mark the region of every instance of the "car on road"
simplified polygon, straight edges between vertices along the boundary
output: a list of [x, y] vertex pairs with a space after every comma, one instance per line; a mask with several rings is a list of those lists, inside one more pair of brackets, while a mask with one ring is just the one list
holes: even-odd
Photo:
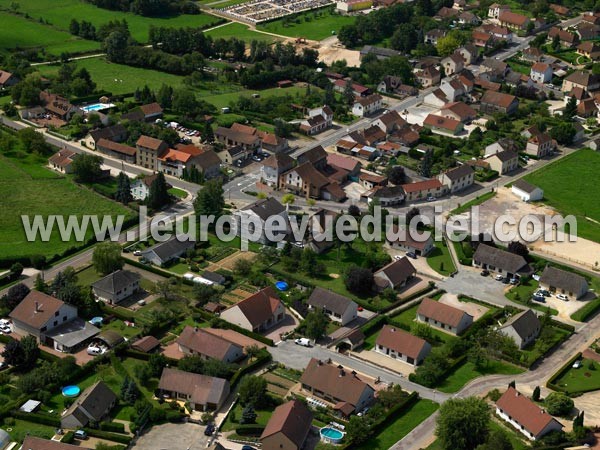
[[487, 270], [485, 269], [481, 271], [480, 274], [482, 276], [489, 276], [490, 272]]
[[210, 436], [214, 433], [215, 429], [215, 428], [214, 424], [210, 423], [208, 423], [204, 431], [204, 435], [206, 436]]
[[495, 280], [500, 281], [502, 281], [504, 278], [504, 276], [500, 274], [498, 274], [495, 276]]
[[566, 295], [562, 294], [558, 294], [557, 293], [556, 298], [563, 301], [569, 301], [568, 297]]
[[426, 199], [428, 202], [435, 201], [435, 197], [432, 196], [432, 195], [428, 195]]
[[311, 347], [310, 340], [306, 338], [298, 338], [294, 340], [295, 344], [300, 345], [306, 347]]
[[411, 258], [413, 259], [417, 259], [417, 255], [413, 252], [408, 252], [407, 251], [406, 256]]
[[79, 429], [74, 432], [74, 437], [78, 439], [83, 440], [87, 439], [87, 433], [83, 430]]

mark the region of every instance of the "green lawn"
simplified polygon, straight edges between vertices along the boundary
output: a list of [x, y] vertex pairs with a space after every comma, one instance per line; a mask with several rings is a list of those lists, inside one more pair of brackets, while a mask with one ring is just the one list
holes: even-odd
[[441, 383], [436, 389], [442, 392], [449, 393], [453, 393], [458, 391], [470, 381], [476, 377], [494, 374], [507, 375], [515, 375], [523, 373], [525, 370], [516, 366], [504, 362], [493, 360], [489, 360], [485, 367], [478, 369], [470, 362], [466, 362], [460, 366]]
[[222, 38], [224, 39], [235, 38], [246, 41], [248, 43], [253, 40], [260, 41], [265, 41], [269, 43], [281, 40], [280, 38], [267, 34], [258, 32], [250, 29], [247, 25], [235, 22], [230, 22], [230, 23], [205, 32], [206, 35], [210, 36], [214, 39]]
[[442, 275], [447, 276], [456, 271], [453, 261], [448, 248], [445, 241], [440, 242], [436, 241], [435, 243], [435, 247], [427, 256], [427, 262], [432, 269]]
[[102, 278], [102, 275], [96, 272], [96, 271], [93, 265], [81, 271], [77, 272], [78, 284], [81, 286], [88, 286]]
[[2, 425], [0, 428], [8, 432], [12, 440], [17, 442], [22, 443], [26, 436], [33, 436], [45, 439], [51, 439], [54, 435], [55, 429], [50, 426], [24, 421], [16, 418], [14, 425]]
[[390, 423], [382, 432], [371, 438], [365, 443], [359, 446], [355, 447], [355, 450], [387, 450], [398, 441], [403, 438], [422, 422], [434, 413], [440, 407], [437, 403], [424, 399], [420, 399], [415, 404], [410, 407], [400, 416]]
[[[182, 15], [174, 17], [159, 18], [155, 17], [145, 17], [134, 14], [100, 8], [86, 2], [77, 0], [19, 0], [19, 12], [28, 14], [36, 20], [42, 17], [56, 27], [68, 32], [71, 19], [84, 20], [92, 22], [96, 28], [112, 20], [126, 20], [133, 38], [141, 42], [147, 42], [150, 25], [176, 28], [181, 27], [208, 27], [219, 22], [219, 18], [205, 13], [194, 15]], [[0, 0], [0, 5], [6, 8], [11, 2], [7, 0]]]
[[[545, 326], [551, 330], [547, 333], [549, 337], [547, 340], [542, 339], [538, 337], [533, 345], [525, 349], [521, 350], [522, 355], [521, 360], [525, 363], [529, 365], [533, 364], [538, 359], [544, 355], [553, 347], [559, 343], [562, 342], [570, 336], [570, 332], [561, 328], [556, 327], [552, 325], [547, 325]], [[541, 333], [542, 334], [546, 333], [543, 329]]]
[[[498, 423], [495, 419], [492, 419], [489, 427], [490, 431], [503, 431], [508, 437], [512, 445], [513, 450], [526, 450], [531, 448], [531, 446], [525, 442], [515, 430], [503, 424]], [[443, 449], [439, 440], [435, 440], [431, 445], [426, 448], [426, 450], [443, 450]]]
[[527, 281], [511, 288], [506, 294], [506, 297], [510, 300], [536, 310], [544, 312], [549, 311], [551, 315], [558, 315], [558, 311], [555, 309], [547, 306], [543, 303], [533, 301], [532, 298], [533, 293], [537, 290], [539, 283], [532, 279], [528, 279]]
[[[231, 102], [237, 102], [238, 98], [242, 95], [250, 96], [253, 93], [259, 93], [262, 99], [263, 98], [288, 95], [293, 96], [303, 96], [306, 92], [306, 88], [293, 86], [288, 88], [272, 88], [259, 91], [253, 90], [254, 91], [245, 90], [241, 90], [237, 92], [221, 93], [222, 94], [208, 95], [201, 99], [212, 104], [218, 108], [229, 106]], [[234, 114], [237, 111], [233, 110]]]
[[492, 192], [489, 192], [482, 194], [474, 199], [456, 208], [450, 212], [450, 215], [456, 215], [464, 213], [471, 210], [469, 209], [473, 206], [479, 205], [492, 198], [496, 195], [496, 191]]
[[258, 28], [273, 33], [293, 37], [302, 37], [313, 40], [321, 40], [331, 36], [333, 34], [337, 34], [342, 26], [354, 23], [356, 17], [350, 16], [346, 16], [334, 13], [333, 7], [319, 10], [306, 12], [287, 18], [279, 19], [259, 25]]
[[[538, 186], [544, 190], [544, 203], [556, 208], [562, 215], [573, 214], [577, 220], [577, 235], [600, 243], [600, 225], [585, 218], [587, 217], [595, 221], [600, 221], [600, 203], [596, 201], [600, 194], [600, 185], [596, 180], [596, 175], [600, 169], [600, 154], [590, 149], [582, 149], [540, 169], [524, 177], [526, 181]], [[555, 182], [561, 180], [560, 184]]]
[[[228, 416], [226, 420], [221, 427], [221, 431], [229, 431], [234, 430], [239, 424], [239, 420], [241, 419], [242, 415], [243, 408], [240, 403], [237, 403]], [[257, 409], [255, 411], [257, 415], [256, 424], [259, 425], [266, 426], [267, 423], [272, 415], [273, 411], [271, 410], [263, 410]], [[234, 420], [236, 421], [232, 421], [232, 415]]]
[[[28, 20], [19, 16], [4, 12], [0, 12], [0, 49], [6, 50], [18, 48], [32, 48], [45, 47], [47, 52], [57, 56], [64, 52], [72, 53], [93, 51], [100, 49], [100, 43], [98, 42], [84, 40], [71, 35], [67, 32], [61, 31], [33, 20]], [[2, 3], [8, 4], [8, 1], [2, 0]]]
[[[570, 394], [588, 392], [598, 390], [600, 390], [600, 365], [599, 363], [589, 359], [582, 359], [582, 365], [579, 369], [571, 368], [564, 373], [561, 377], [555, 380], [554, 384], [567, 390]], [[593, 364], [594, 369], [590, 369], [590, 363]]]
[[180, 189], [176, 188], [172, 188], [168, 190], [168, 193], [171, 195], [181, 199], [186, 198], [188, 194], [187, 191]]
[[[44, 217], [54, 214], [64, 216], [66, 222], [70, 214], [80, 217], [84, 214], [98, 215], [101, 221], [104, 215], [110, 215], [114, 218], [118, 215], [124, 215], [125, 220], [135, 216], [134, 212], [87, 189], [83, 189], [67, 178], [59, 177], [52, 171], [42, 167], [47, 158], [36, 158], [16, 150], [0, 155], [1, 178], [0, 183], [1, 210], [11, 212], [0, 216], [0, 257], [19, 257], [40, 254], [50, 257], [63, 252], [70, 247], [83, 245], [72, 236], [71, 240], [63, 241], [55, 225], [48, 242], [43, 242], [39, 236], [32, 242], [28, 242], [24, 229], [21, 216], [28, 216], [32, 222], [33, 216], [38, 214]], [[85, 235], [87, 240], [94, 235], [90, 226], [88, 231]]]

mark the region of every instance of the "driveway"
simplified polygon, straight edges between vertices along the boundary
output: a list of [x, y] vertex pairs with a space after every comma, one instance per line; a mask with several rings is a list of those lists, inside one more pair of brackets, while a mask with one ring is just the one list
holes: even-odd
[[189, 423], [179, 424], [173, 424], [169, 423], [153, 427], [139, 438], [132, 448], [143, 450], [203, 450], [207, 447], [208, 439], [204, 434], [204, 428], [202, 425]]
[[271, 339], [276, 343], [281, 341], [281, 335], [288, 333], [296, 328], [299, 324], [299, 320], [297, 319], [286, 309], [285, 317], [283, 321], [279, 323], [276, 327], [271, 330], [264, 336]]
[[453, 277], [449, 277], [442, 281], [438, 282], [438, 287], [449, 293], [458, 295], [462, 294], [500, 306], [507, 306], [507, 305], [524, 307], [512, 302], [505, 297], [505, 291], [508, 286], [498, 281], [494, 280], [492, 276], [485, 277], [480, 275], [480, 270], [473, 268], [467, 268], [463, 266], [459, 272]]

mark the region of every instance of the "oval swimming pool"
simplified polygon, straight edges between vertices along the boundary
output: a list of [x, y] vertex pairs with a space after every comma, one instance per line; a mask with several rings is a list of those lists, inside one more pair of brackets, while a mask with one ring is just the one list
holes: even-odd
[[66, 397], [77, 397], [80, 393], [80, 389], [78, 386], [74, 385], [70, 385], [62, 388], [62, 395]]
[[345, 434], [334, 428], [329, 427], [325, 427], [320, 430], [321, 439], [325, 442], [335, 444], [339, 444], [342, 440]]
[[289, 286], [288, 286], [287, 282], [283, 281], [277, 281], [275, 284], [276, 288], [281, 291], [287, 291]]

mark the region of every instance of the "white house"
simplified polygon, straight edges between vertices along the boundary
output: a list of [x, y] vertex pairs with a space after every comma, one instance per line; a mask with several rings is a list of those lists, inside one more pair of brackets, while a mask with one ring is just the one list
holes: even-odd
[[344, 296], [322, 288], [316, 287], [307, 301], [309, 309], [313, 309], [322, 310], [332, 321], [337, 322], [344, 326], [356, 318], [357, 316], [358, 305], [350, 299]]
[[383, 98], [378, 94], [372, 94], [365, 97], [356, 97], [352, 110], [352, 114], [359, 117], [364, 117], [372, 114], [382, 108], [383, 104]]
[[464, 164], [462, 165], [444, 172], [438, 176], [439, 181], [445, 186], [446, 186], [450, 193], [458, 192], [471, 186], [474, 181], [474, 171], [470, 165]]
[[258, 242], [262, 244], [266, 244], [270, 242], [267, 236], [267, 227], [275, 235], [280, 228], [282, 236], [287, 234], [289, 221], [286, 207], [281, 204], [277, 199], [272, 197], [259, 200], [235, 212], [234, 216], [236, 220], [232, 225], [237, 235], [241, 237], [242, 241], [247, 241]]
[[408, 332], [386, 324], [382, 329], [377, 337], [374, 350], [379, 353], [394, 359], [398, 359], [414, 366], [420, 365], [431, 350], [431, 345], [423, 339], [415, 336]]
[[140, 274], [126, 270], [117, 270], [92, 284], [92, 289], [96, 298], [109, 304], [116, 304], [131, 296], [139, 290], [139, 286]]
[[503, 334], [513, 339], [518, 347], [522, 349], [533, 343], [539, 334], [541, 329], [541, 324], [536, 314], [530, 309], [517, 313], [501, 326], [498, 331]]
[[534, 201], [538, 201], [542, 199], [544, 194], [542, 189], [527, 182], [522, 179], [519, 179], [513, 183], [511, 188], [511, 192], [523, 201], [527, 202]]
[[530, 78], [535, 82], [540, 84], [550, 82], [552, 79], [553, 71], [551, 66], [545, 63], [539, 62], [535, 62], [531, 68], [530, 73]]
[[420, 304], [417, 313], [417, 320], [433, 327], [439, 328], [452, 334], [459, 335], [473, 323], [473, 316], [462, 310], [429, 298], [425, 298]]

